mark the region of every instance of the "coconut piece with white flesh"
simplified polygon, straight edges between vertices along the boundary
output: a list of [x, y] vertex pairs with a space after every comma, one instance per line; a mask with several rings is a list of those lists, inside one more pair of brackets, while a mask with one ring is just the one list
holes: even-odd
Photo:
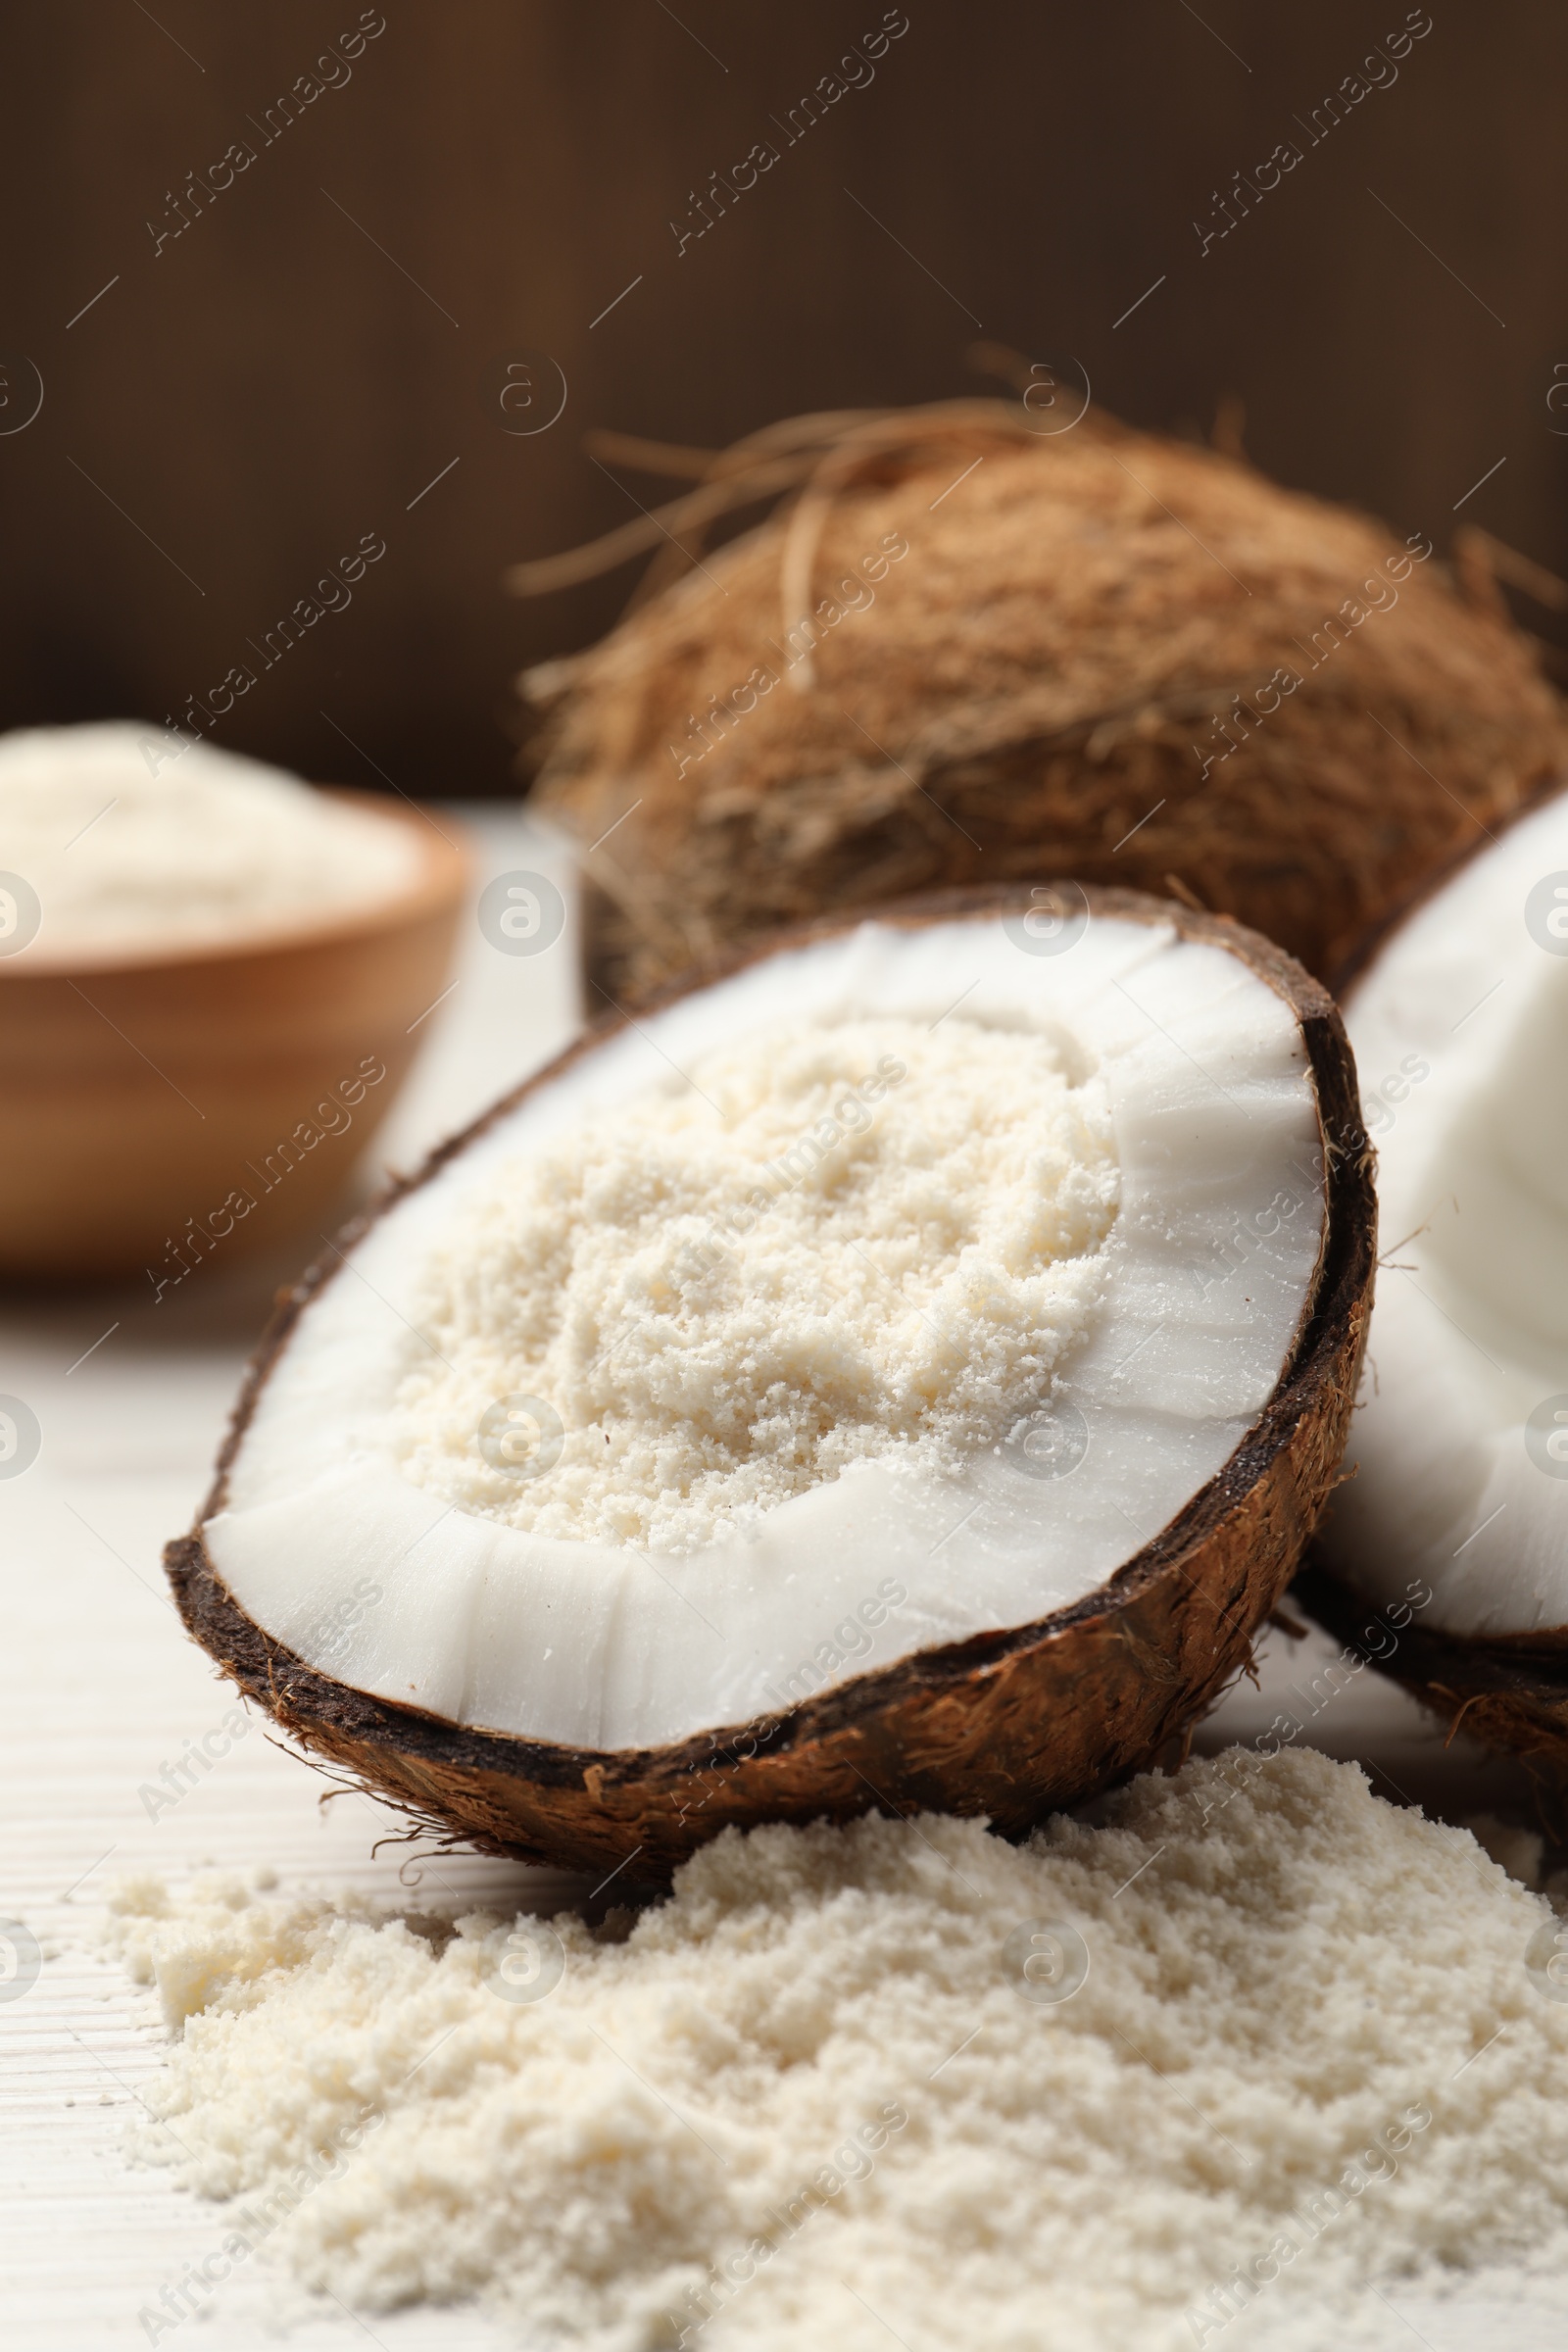
[[1374, 1251], [1369, 1169], [1354, 1149], [1354, 1074], [1333, 1004], [1289, 958], [1238, 926], [1128, 894], [1011, 891], [945, 898], [766, 943], [725, 975], [611, 1021], [443, 1152], [298, 1287], [261, 1351], [198, 1529], [168, 1555], [186, 1621], [230, 1673], [317, 1750], [464, 1836], [563, 1861], [668, 1863], [731, 1819], [849, 1814], [876, 1802], [985, 1812], [1015, 1829], [1141, 1764], [1209, 1703], [1288, 1578], [1332, 1480], [1353, 1385]]
[[1380, 1604], [1417, 1580], [1431, 1594], [1396, 1664], [1448, 1714], [1467, 1703], [1466, 1728], [1519, 1745], [1568, 1743], [1568, 794], [1556, 794], [1488, 841], [1406, 914], [1374, 951], [1348, 998], [1347, 1018], [1361, 1072], [1366, 1121], [1379, 1150], [1380, 1217], [1387, 1254], [1343, 1487], [1325, 1524], [1321, 1556], [1342, 1590], [1312, 1588], [1337, 1622], [1363, 1596]]

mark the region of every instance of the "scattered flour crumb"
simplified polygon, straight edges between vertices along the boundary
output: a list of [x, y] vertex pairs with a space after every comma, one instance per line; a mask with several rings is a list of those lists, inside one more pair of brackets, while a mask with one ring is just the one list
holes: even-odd
[[[1063, 1354], [1084, 1336], [1103, 1286], [1102, 1247], [1115, 1217], [1120, 1182], [1107, 1092], [1097, 1076], [1073, 1085], [1053, 1040], [950, 1018], [935, 1027], [900, 1019], [780, 1026], [696, 1057], [689, 1072], [484, 1180], [429, 1263], [417, 1321], [429, 1347], [412, 1358], [395, 1403], [404, 1475], [462, 1508], [552, 1537], [626, 1542], [681, 1553], [858, 1463], [913, 1448], [938, 1468], [969, 1446], [997, 1445], [1041, 1400]], [[524, 1457], [524, 1477], [481, 1449], [480, 1418], [509, 1396], [541, 1399], [563, 1426], [559, 1460]]]
[[212, 943], [315, 919], [396, 894], [417, 876], [418, 853], [403, 829], [327, 799], [286, 772], [196, 741], [181, 751], [163, 728], [129, 720], [13, 732], [0, 737], [0, 869], [22, 877], [39, 901], [38, 949], [51, 956]]
[[1366, 2283], [1401, 2292], [1503, 2262], [1568, 2281], [1568, 2006], [1540, 1988], [1539, 1950], [1554, 1915], [1465, 1835], [1376, 1799], [1359, 1770], [1310, 1752], [1230, 1752], [1122, 1790], [1097, 1828], [1060, 1818], [1019, 1849], [956, 1818], [726, 1832], [679, 1871], [671, 1899], [596, 1937], [576, 1917], [377, 1921], [347, 1905], [257, 1898], [236, 1876], [175, 1902], [145, 1879], [119, 1891], [113, 1936], [179, 2036], [147, 2099], [177, 2138], [152, 2132], [143, 2151], [225, 2205], [210, 2228], [236, 2262], [263, 2245], [304, 2281], [371, 2314], [406, 2301], [486, 2299], [527, 2333], [611, 2352], [699, 2343], [712, 2352], [886, 2352], [890, 2331], [914, 2352], [1172, 2352], [1180, 2344], [1396, 2344], [1405, 2331]]

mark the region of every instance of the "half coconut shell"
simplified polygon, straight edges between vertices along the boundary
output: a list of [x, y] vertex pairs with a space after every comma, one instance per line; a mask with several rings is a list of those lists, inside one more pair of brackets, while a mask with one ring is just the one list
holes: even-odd
[[1568, 1780], [1568, 1637], [1551, 1642], [1512, 1637], [1471, 1642], [1417, 1625], [1406, 1627], [1393, 1651], [1386, 1647], [1387, 1627], [1375, 1620], [1376, 1605], [1332, 1572], [1313, 1549], [1294, 1589], [1294, 1598], [1349, 1650], [1396, 1682], [1455, 1732], [1548, 1768], [1558, 1781]]
[[[1532, 1595], [1540, 1563], [1515, 1494], [1498, 1502], [1490, 1493], [1475, 1512], [1478, 1530], [1456, 1529], [1432, 1555], [1401, 1558], [1387, 1520], [1357, 1546], [1336, 1523], [1341, 1507], [1365, 1493], [1364, 1475], [1346, 1494], [1308, 1551], [1296, 1595], [1329, 1632], [1451, 1726], [1484, 1744], [1515, 1753], [1568, 1783], [1568, 1629], [1559, 1600], [1543, 1622], [1465, 1633], [1421, 1617], [1405, 1626], [1393, 1649], [1377, 1617], [1389, 1594], [1359, 1580], [1367, 1565], [1428, 1576], [1427, 1606], [1448, 1564], [1464, 1560], [1478, 1587], [1516, 1585]], [[1358, 1029], [1359, 999], [1424, 925], [1438, 935], [1437, 962], [1458, 972], [1499, 906], [1501, 939], [1528, 958], [1544, 944], [1539, 918], [1532, 934], [1526, 893], [1539, 874], [1549, 887], [1568, 856], [1568, 780], [1559, 773], [1479, 840], [1468, 842], [1437, 871], [1416, 879], [1387, 919], [1366, 934], [1337, 968], [1350, 1026]], [[1496, 1123], [1496, 1104], [1455, 1102], [1446, 1137], [1429, 1136], [1417, 1156], [1423, 1186], [1419, 1217], [1398, 1191], [1400, 1139], [1390, 1142], [1383, 1164], [1383, 1191], [1398, 1236], [1382, 1293], [1386, 1317], [1396, 1310], [1397, 1275], [1419, 1271], [1435, 1219], [1471, 1194], [1475, 1174], [1452, 1165], [1457, 1147]], [[1446, 1007], [1430, 984], [1433, 960], [1405, 976], [1399, 995], [1401, 1021], [1427, 1020], [1451, 1053], [1451, 1040], [1471, 1034], [1470, 997], [1488, 991], [1476, 1014], [1521, 1002], [1521, 978], [1491, 935], [1478, 948], [1484, 975], [1474, 992], [1458, 977], [1459, 1004]], [[1379, 1074], [1396, 1067], [1374, 1032], [1361, 1025], [1365, 1117], [1394, 1124], [1390, 1105], [1404, 1093], [1396, 1077], [1384, 1101]], [[1387, 1444], [1387, 1434], [1368, 1425], [1407, 1395], [1409, 1359], [1403, 1373], [1372, 1385], [1373, 1413], [1357, 1423], [1350, 1453]], [[1474, 1035], [1488, 1073], [1503, 1067], [1510, 1048], [1506, 1028], [1484, 1032], [1477, 1017]], [[1389, 1483], [1400, 1499], [1430, 1483], [1421, 1466], [1404, 1457]], [[1531, 1260], [1531, 1285], [1549, 1303], [1561, 1297], [1555, 1266]], [[1529, 1069], [1530, 1091], [1548, 1101], [1561, 1099], [1557, 1073], [1535, 1062]], [[1561, 1162], [1553, 1138], [1534, 1138], [1541, 1173]], [[1475, 1346], [1463, 1308], [1438, 1332], [1458, 1331], [1461, 1347]], [[1433, 1454], [1451, 1456], [1450, 1433], [1435, 1420]], [[1556, 947], [1535, 966], [1549, 979], [1559, 970]], [[1560, 1004], [1546, 1002], [1547, 1024], [1560, 1036]], [[1373, 1326], [1368, 1380], [1379, 1362], [1379, 1333]], [[1410, 1414], [1431, 1418], [1431, 1398], [1416, 1397]], [[1534, 842], [1521, 867], [1507, 862], [1524, 842]], [[1450, 897], [1479, 882], [1481, 890], [1468, 904]], [[1536, 1374], [1543, 1391], [1554, 1384], [1544, 1363]], [[1561, 1557], [1562, 1516], [1558, 1512], [1554, 1548]], [[1423, 1042], [1413, 1026], [1403, 1044]]]
[[[1350, 1051], [1334, 1002], [1290, 956], [1237, 924], [1125, 891], [1087, 891], [1089, 914], [1161, 925], [1238, 956], [1294, 1010], [1305, 1046], [1324, 1137], [1325, 1224], [1316, 1284], [1273, 1395], [1223, 1467], [1161, 1531], [1090, 1596], [1041, 1620], [916, 1652], [771, 1716], [656, 1747], [601, 1752], [470, 1729], [363, 1692], [315, 1670], [251, 1619], [216, 1572], [201, 1530], [224, 1506], [228, 1474], [269, 1377], [301, 1312], [343, 1263], [337, 1250], [317, 1262], [283, 1299], [251, 1367], [197, 1528], [167, 1546], [166, 1563], [185, 1625], [238, 1688], [327, 1766], [460, 1840], [532, 1861], [659, 1877], [726, 1825], [925, 1809], [986, 1816], [1010, 1836], [1142, 1769], [1177, 1745], [1250, 1657], [1252, 1634], [1286, 1589], [1334, 1483], [1356, 1387], [1375, 1269], [1375, 1200]], [[630, 1016], [619, 1009], [345, 1230], [341, 1249], [536, 1089], [621, 1029]], [[1026, 915], [1027, 888], [947, 892], [880, 910], [880, 919], [906, 928], [958, 917]], [[769, 938], [718, 967], [727, 976], [781, 949], [842, 934], [855, 919], [841, 916]], [[679, 985], [637, 1006], [643, 1016], [687, 993]]]

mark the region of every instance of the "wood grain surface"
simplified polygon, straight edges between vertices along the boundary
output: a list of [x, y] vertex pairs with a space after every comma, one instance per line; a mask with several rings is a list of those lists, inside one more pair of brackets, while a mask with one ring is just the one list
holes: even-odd
[[[469, 0], [361, 11], [358, 0], [24, 0], [0, 35], [0, 174], [7, 256], [0, 351], [14, 355], [0, 412], [0, 722], [207, 707], [218, 738], [335, 780], [441, 793], [503, 788], [512, 672], [595, 634], [620, 607], [628, 571], [531, 606], [501, 594], [502, 568], [632, 518], [663, 486], [581, 449], [593, 424], [711, 446], [788, 413], [981, 389], [964, 354], [982, 336], [1087, 369], [1096, 399], [1139, 423], [1208, 434], [1223, 401], [1256, 462], [1285, 481], [1379, 510], [1401, 533], [1481, 524], [1559, 574], [1568, 568], [1568, 395], [1560, 290], [1568, 229], [1568, 149], [1557, 132], [1568, 67], [1568, 18], [1533, 0], [1432, 13], [1432, 31], [1393, 58], [1406, 7], [1127, 0], [1113, 10], [803, 1], [788, 10], [633, 0]], [[564, 414], [541, 432], [501, 407], [508, 364], [536, 354], [533, 423], [565, 385]], [[357, 582], [322, 587], [368, 533], [387, 546]], [[313, 598], [322, 615], [269, 659], [270, 631]], [[1325, 106], [1383, 42], [1379, 86]], [[1268, 158], [1292, 141], [1300, 158], [1267, 190]], [[1529, 626], [1556, 630], [1562, 617], [1521, 596]], [[221, 711], [225, 678], [248, 665], [256, 680]], [[875, 52], [885, 14], [909, 28]], [[362, 16], [386, 27], [353, 51]], [[777, 153], [748, 187], [747, 158]]]

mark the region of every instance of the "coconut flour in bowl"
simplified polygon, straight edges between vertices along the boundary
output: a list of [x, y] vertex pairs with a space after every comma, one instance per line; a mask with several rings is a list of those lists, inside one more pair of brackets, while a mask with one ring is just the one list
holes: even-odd
[[19, 731], [0, 738], [0, 874], [25, 885], [24, 916], [36, 906], [36, 954], [53, 961], [190, 949], [319, 922], [394, 897], [419, 875], [418, 850], [407, 831], [322, 795], [287, 773], [197, 741], [183, 746], [148, 723], [117, 722]]
[[1400, 2344], [1410, 2330], [1386, 2300], [1497, 2264], [1568, 2282], [1568, 1927], [1469, 1837], [1375, 1798], [1359, 1769], [1311, 1752], [1231, 1750], [1107, 1799], [1098, 1827], [1060, 1816], [1020, 1847], [954, 1817], [728, 1832], [678, 1871], [670, 1900], [591, 1932], [576, 1916], [378, 1921], [352, 1906], [256, 1896], [238, 1880], [212, 1880], [176, 1902], [153, 1880], [122, 1886], [114, 1933], [175, 2036], [142, 2152], [222, 2205], [190, 2308], [257, 2255], [360, 2311], [480, 2298], [515, 2319], [519, 2340], [623, 2352], [691, 2345], [750, 2352], [1165, 2352], [1179, 2346]]

